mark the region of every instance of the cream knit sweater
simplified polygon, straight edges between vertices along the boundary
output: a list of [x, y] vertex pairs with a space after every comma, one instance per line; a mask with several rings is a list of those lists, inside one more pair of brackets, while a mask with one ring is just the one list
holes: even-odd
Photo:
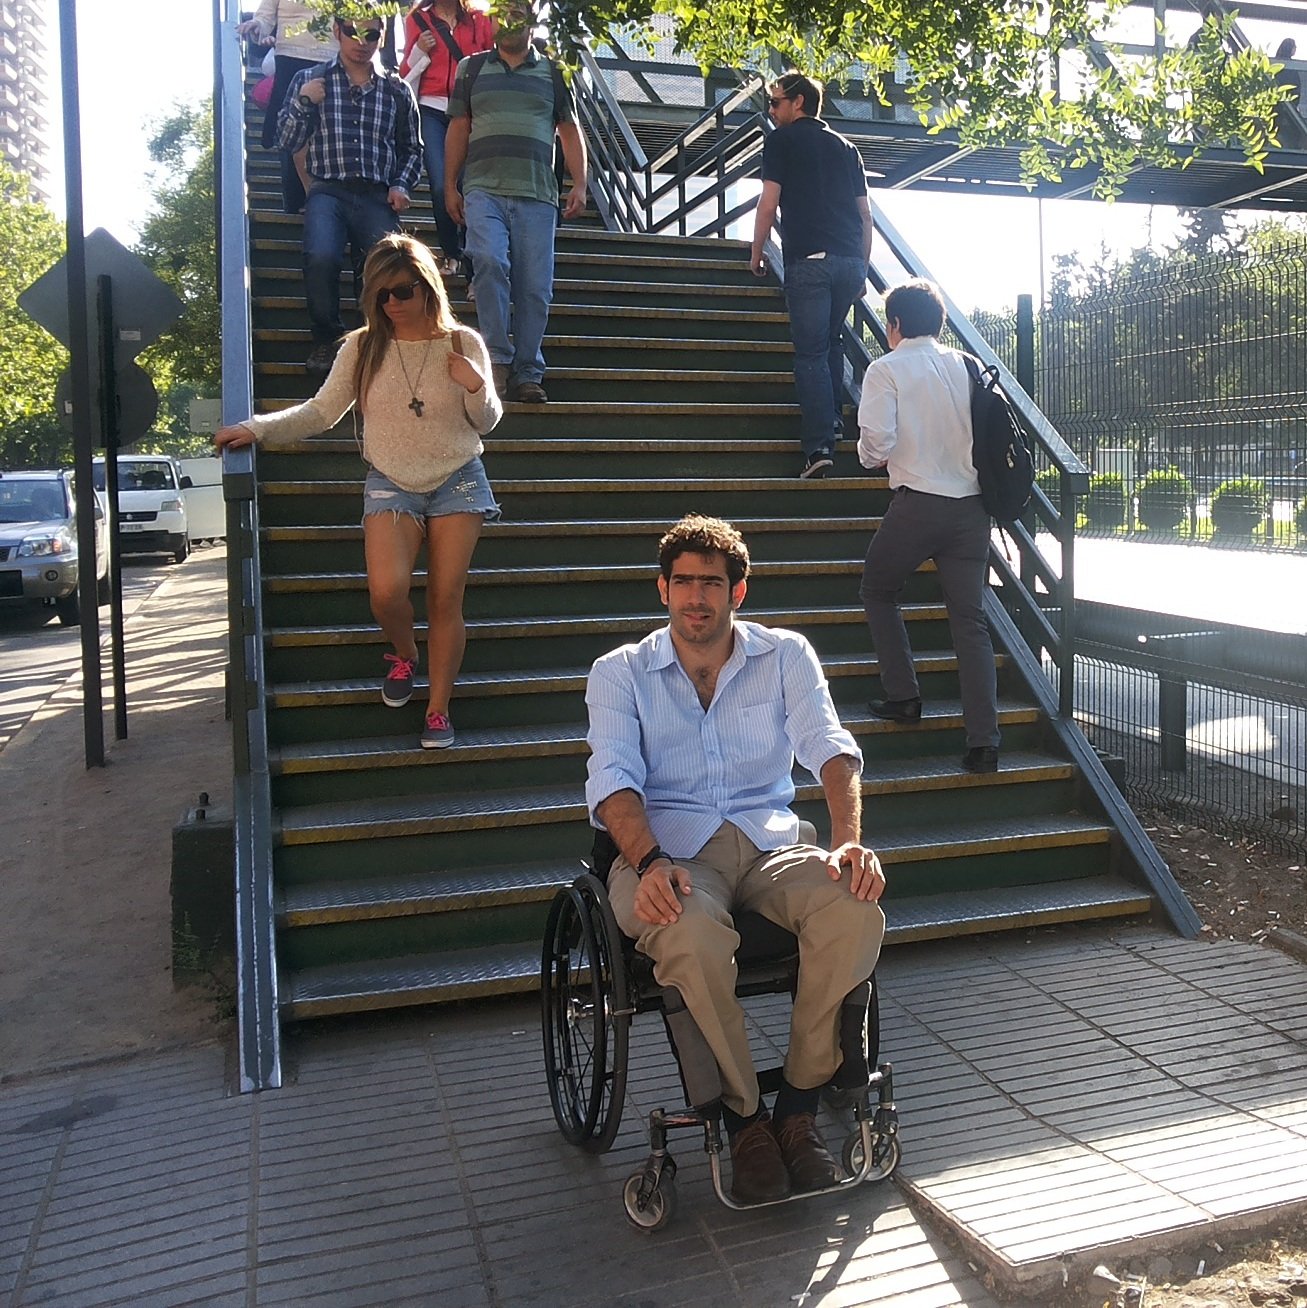
[[[471, 394], [449, 376], [448, 363], [452, 348], [449, 337], [415, 341], [392, 341], [369, 390], [363, 417], [363, 457], [399, 487], [419, 493], [433, 490], [484, 449], [480, 437], [493, 429], [502, 415], [502, 407], [491, 380], [491, 363], [480, 335], [461, 326], [457, 330], [460, 351], [488, 381], [479, 391]], [[354, 405], [353, 380], [358, 351], [358, 335], [347, 336], [322, 387], [313, 398], [281, 412], [253, 416], [246, 424], [260, 445], [281, 446], [329, 431]], [[409, 406], [415, 394], [424, 406], [420, 418]]]

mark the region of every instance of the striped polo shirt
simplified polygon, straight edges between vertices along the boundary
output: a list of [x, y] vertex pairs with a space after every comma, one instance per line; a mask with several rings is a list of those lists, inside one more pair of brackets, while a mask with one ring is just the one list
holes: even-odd
[[[463, 186], [465, 192], [480, 190], [495, 195], [528, 198], [558, 204], [558, 189], [553, 167], [553, 144], [556, 126], [554, 80], [549, 62], [531, 46], [524, 62], [515, 69], [502, 62], [496, 50], [487, 56], [472, 85], [471, 126]], [[451, 119], [469, 116], [466, 81], [469, 59], [460, 62], [447, 110]], [[575, 121], [574, 104], [570, 90], [558, 109], [558, 121]]]

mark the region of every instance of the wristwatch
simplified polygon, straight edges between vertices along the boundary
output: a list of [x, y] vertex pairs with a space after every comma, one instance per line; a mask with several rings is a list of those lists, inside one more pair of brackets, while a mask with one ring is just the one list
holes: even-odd
[[298, 103], [300, 107], [307, 110], [314, 108], [315, 102], [304, 93], [300, 93], [297, 98]]
[[665, 853], [659, 845], [655, 845], [639, 862], [636, 866], [637, 875], [642, 876], [656, 862], [660, 860], [672, 861], [669, 855]]

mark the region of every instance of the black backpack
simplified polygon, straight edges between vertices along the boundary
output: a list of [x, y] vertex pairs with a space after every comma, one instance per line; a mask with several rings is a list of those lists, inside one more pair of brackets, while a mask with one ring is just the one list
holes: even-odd
[[1015, 522], [1030, 503], [1034, 482], [1034, 465], [1027, 436], [1007, 397], [998, 387], [999, 370], [994, 364], [983, 368], [974, 357], [964, 354], [963, 358], [971, 380], [971, 413], [973, 437], [973, 459], [979, 479], [982, 502], [987, 512], [1000, 524]]

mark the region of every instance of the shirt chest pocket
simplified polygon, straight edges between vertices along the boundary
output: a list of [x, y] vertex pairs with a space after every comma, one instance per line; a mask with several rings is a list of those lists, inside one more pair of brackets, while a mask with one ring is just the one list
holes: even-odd
[[776, 756], [778, 748], [783, 748], [784, 734], [783, 707], [779, 701], [743, 707], [723, 716], [717, 727], [717, 735], [724, 761], [734, 769], [743, 770], [745, 784], [770, 786], [776, 778], [756, 774], [755, 769], [763, 766]]

